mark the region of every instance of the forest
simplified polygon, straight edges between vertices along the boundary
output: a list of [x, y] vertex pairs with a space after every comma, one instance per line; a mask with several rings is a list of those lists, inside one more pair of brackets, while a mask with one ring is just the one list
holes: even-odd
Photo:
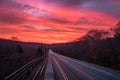
[[102, 65], [102, 66], [111, 68], [116, 70], [120, 70], [120, 63], [119, 65], [120, 59], [120, 22], [118, 22], [115, 26], [108, 31], [95, 29], [91, 30], [90, 30], [82, 37], [72, 42], [68, 43], [59, 44], [55, 44], [51, 45], [51, 49], [56, 52], [61, 54], [67, 56], [77, 59], [89, 62], [95, 64]]
[[47, 50], [43, 45], [42, 43], [33, 43], [23, 42], [8, 40], [4, 39], [0, 39], [0, 80], [3, 80], [3, 78], [10, 74], [24, 65], [29, 62], [36, 58], [41, 57], [45, 54]]

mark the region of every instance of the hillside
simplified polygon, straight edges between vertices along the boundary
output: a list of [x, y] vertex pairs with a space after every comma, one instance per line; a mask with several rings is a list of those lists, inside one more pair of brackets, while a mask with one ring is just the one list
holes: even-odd
[[42, 47], [43, 47], [43, 44], [37, 43], [30, 43], [24, 42], [14, 41], [2, 39], [0, 39], [0, 80], [1, 80], [5, 77], [13, 72], [27, 63], [32, 60], [38, 57], [41, 57], [41, 53], [37, 51]]
[[67, 56], [77, 59], [85, 61], [96, 64], [111, 68], [113, 69], [120, 70], [120, 63], [119, 65], [120, 59], [120, 47], [119, 40], [115, 38], [107, 38], [109, 39], [101, 40], [96, 40], [91, 42], [89, 41], [78, 41], [69, 43], [59, 44], [55, 44], [51, 45], [51, 49], [56, 52], [61, 54]]

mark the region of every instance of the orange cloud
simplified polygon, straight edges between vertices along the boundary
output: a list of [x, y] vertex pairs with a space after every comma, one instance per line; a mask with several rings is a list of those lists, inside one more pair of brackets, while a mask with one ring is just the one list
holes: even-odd
[[[86, 4], [86, 1], [88, 0], [85, 0], [84, 4], [80, 2], [78, 3], [77, 4], [77, 0], [76, 1], [73, 5], [72, 0], [70, 0], [69, 4], [65, 2], [68, 0], [66, 0], [60, 1], [56, 0], [51, 0], [53, 1], [57, 1], [59, 2], [52, 2], [48, 3], [43, 1], [35, 0], [8, 0], [10, 1], [5, 0], [1, 0], [0, 3], [0, 37], [3, 38], [10, 39], [14, 36], [18, 38], [19, 40], [29, 42], [35, 42], [52, 43], [56, 43], [69, 42], [74, 40], [80, 37], [85, 34], [88, 30], [93, 29], [102, 29], [107, 30], [111, 27], [115, 25], [118, 20], [119, 19], [118, 14], [113, 13], [108, 14], [109, 10], [107, 11], [101, 10], [102, 6], [101, 5], [99, 10], [98, 8], [99, 6], [92, 3], [90, 5]], [[78, 4], [81, 4], [83, 6], [78, 6]], [[96, 2], [96, 4], [98, 4], [98, 1], [94, 1]], [[89, 6], [92, 8], [87, 8], [87, 6]], [[112, 3], [108, 4], [110, 5], [114, 4]], [[66, 3], [64, 5], [63, 2], [63, 1]], [[115, 7], [115, 5], [111, 6], [114, 7]], [[108, 8], [109, 9], [109, 7], [107, 7], [104, 9]], [[55, 5], [58, 4], [60, 5]], [[96, 5], [96, 9], [95, 7]]]

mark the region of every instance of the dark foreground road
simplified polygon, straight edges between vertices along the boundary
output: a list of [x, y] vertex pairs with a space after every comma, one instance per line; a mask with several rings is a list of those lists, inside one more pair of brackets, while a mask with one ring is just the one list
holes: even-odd
[[52, 62], [54, 77], [56, 78], [50, 80], [120, 80], [120, 72], [117, 72], [113, 70], [99, 66], [95, 65], [85, 62], [78, 60], [77, 60], [70, 58], [60, 55], [57, 54], [51, 51], [49, 53], [49, 58], [51, 58], [51, 64]]
[[[4, 80], [120, 80], [120, 72], [112, 70], [113, 69], [110, 69], [96, 65], [92, 64], [82, 61], [67, 57], [63, 56], [53, 52], [50, 49], [48, 55], [46, 55], [42, 57], [35, 59], [23, 66], [22, 67], [11, 74], [4, 78]], [[47, 63], [47, 67], [46, 65]]]

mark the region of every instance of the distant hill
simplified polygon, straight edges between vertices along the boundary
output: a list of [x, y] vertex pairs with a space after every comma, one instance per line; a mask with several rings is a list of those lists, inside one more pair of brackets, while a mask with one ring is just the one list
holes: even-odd
[[[15, 53], [14, 52], [14, 51], [17, 46], [21, 46], [24, 50], [26, 54], [26, 52], [28, 50], [35, 49], [38, 49], [36, 48], [40, 47], [44, 45], [40, 43], [26, 42], [15, 41], [4, 39], [0, 39], [0, 55], [9, 54]], [[26, 50], [26, 49], [27, 49], [27, 50]]]
[[43, 44], [37, 43], [22, 42], [9, 40], [4, 39], [0, 39], [0, 80], [4, 80], [2, 79], [4, 78], [8, 75], [9, 75], [13, 72], [27, 63], [32, 60], [36, 58], [41, 57], [42, 52], [41, 54], [40, 49], [42, 46], [43, 48]]
[[81, 60], [82, 60], [96, 64], [97, 64], [111, 68], [115, 69], [120, 70], [120, 63], [119, 65], [120, 59], [120, 45], [119, 40], [118, 40], [115, 38], [109, 38], [102, 40], [86, 41], [77, 41], [68, 43], [58, 44], [54, 44], [50, 46], [51, 49], [56, 52], [60, 54], [74, 58]]

